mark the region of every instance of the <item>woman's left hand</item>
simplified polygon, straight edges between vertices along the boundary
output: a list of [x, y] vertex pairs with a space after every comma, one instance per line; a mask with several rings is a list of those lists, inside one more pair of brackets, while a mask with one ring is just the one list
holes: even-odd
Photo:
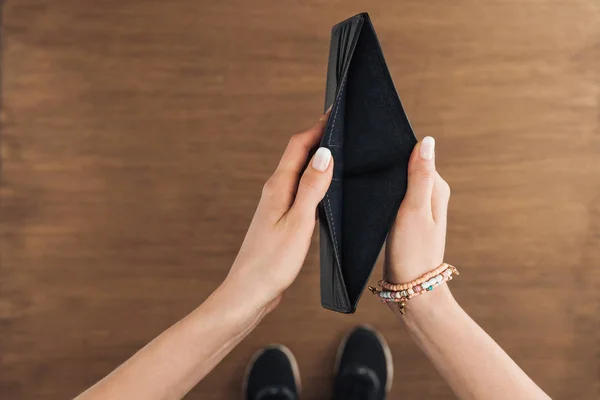
[[307, 254], [316, 222], [316, 209], [329, 187], [333, 173], [333, 159], [328, 148], [319, 148], [307, 166], [308, 153], [319, 143], [329, 114], [325, 114], [316, 125], [305, 131], [292, 136], [276, 170], [264, 185], [260, 201], [241, 248], [225, 282], [232, 283], [244, 298], [256, 301], [258, 306], [272, 309], [278, 302], [284, 290], [288, 288], [298, 275]]

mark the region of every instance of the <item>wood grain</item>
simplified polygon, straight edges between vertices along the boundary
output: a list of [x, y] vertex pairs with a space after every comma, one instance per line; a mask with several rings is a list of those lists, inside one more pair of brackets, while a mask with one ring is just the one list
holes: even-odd
[[[600, 6], [595, 0], [550, 1], [382, 1], [369, 4], [356, 1], [146, 1], [8, 0], [3, 7], [0, 275], [0, 397], [8, 399], [70, 398], [94, 383], [151, 339], [200, 303], [225, 276], [248, 226], [263, 183], [275, 167], [289, 135], [318, 119], [322, 105], [330, 26], [360, 11], [370, 11], [397, 87], [418, 136], [433, 135], [438, 139], [438, 167], [453, 188], [446, 259], [461, 268], [461, 279], [453, 281], [454, 293], [473, 316], [553, 398], [599, 399], [600, 395], [600, 291]], [[382, 331], [393, 348], [396, 370], [392, 398], [453, 398], [451, 392], [400, 326], [379, 303], [365, 295], [355, 316], [333, 314], [319, 306], [317, 249], [313, 246], [301, 274], [281, 305], [189, 395], [190, 399], [238, 399], [244, 365], [255, 350], [269, 342], [285, 342], [298, 356], [306, 399], [324, 399], [330, 394], [333, 356], [342, 333], [357, 323], [370, 323]]]

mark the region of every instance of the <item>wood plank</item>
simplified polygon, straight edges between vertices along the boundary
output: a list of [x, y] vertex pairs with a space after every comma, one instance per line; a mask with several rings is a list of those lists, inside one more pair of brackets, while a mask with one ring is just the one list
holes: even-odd
[[[0, 209], [0, 392], [3, 398], [35, 399], [71, 397], [95, 382], [207, 297], [226, 274], [246, 231], [263, 183], [275, 167], [289, 135], [318, 119], [322, 105], [330, 26], [365, 9], [361, 1], [325, 2], [146, 0], [85, 2], [73, 0], [21, 0], [4, 2]], [[600, 130], [598, 112], [600, 93], [600, 5], [593, 0], [555, 1], [382, 1], [368, 7], [397, 87], [418, 136], [437, 137], [439, 169], [452, 186], [447, 258], [464, 272], [453, 284], [456, 297], [474, 317], [553, 398], [599, 399], [600, 268]], [[330, 313], [319, 306], [317, 247], [313, 246], [302, 272], [280, 306], [189, 395], [188, 399], [238, 399], [244, 366], [254, 350], [270, 342], [283, 342], [295, 352], [301, 368], [305, 399], [321, 399], [330, 394], [334, 352], [343, 333], [357, 323], [369, 323], [382, 331], [394, 350], [396, 376], [391, 397], [453, 399], [449, 389], [386, 309], [366, 295], [354, 316]]]

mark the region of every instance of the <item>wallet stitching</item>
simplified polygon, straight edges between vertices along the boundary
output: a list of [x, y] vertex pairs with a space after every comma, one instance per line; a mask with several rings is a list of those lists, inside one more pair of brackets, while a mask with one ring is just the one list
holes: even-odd
[[[332, 214], [330, 200], [328, 194], [326, 194], [327, 204], [328, 202], [328, 207], [326, 207], [326, 210], [329, 214], [332, 226], [332, 233], [334, 241], [335, 246], [334, 250], [339, 260], [341, 260], [341, 256], [339, 253], [338, 245], [335, 233], [335, 226]], [[341, 148], [344, 146], [338, 145], [331, 145], [331, 142], [336, 122], [340, 104], [342, 102], [338, 101], [333, 117], [333, 120], [328, 140], [328, 146], [333, 147], [337, 147]], [[343, 93], [345, 89], [345, 85], [344, 85], [348, 75], [348, 69], [346, 72], [342, 80], [341, 85], [342, 87], [338, 96], [339, 100], [343, 97]], [[337, 178], [331, 178], [335, 180]]]
[[[341, 257], [339, 253], [338, 248], [337, 240], [335, 232], [335, 226], [333, 216], [332, 216], [330, 200], [328, 195], [326, 195], [327, 202], [329, 207], [325, 207], [327, 213], [329, 213], [329, 217], [331, 221], [332, 227], [332, 235], [334, 242], [334, 251], [340, 261]], [[346, 302], [344, 298], [343, 292], [340, 287], [336, 287], [338, 294], [338, 298], [340, 302], [342, 307], [346, 307]], [[337, 305], [334, 307], [338, 307]]]
[[[331, 142], [335, 125], [337, 121], [337, 115], [339, 110], [340, 102], [339, 100], [336, 105], [336, 109], [334, 113], [333, 121], [329, 136], [328, 145], [329, 146], [331, 146]], [[339, 99], [341, 99], [343, 95], [345, 88], [344, 84], [348, 75], [347, 70], [346, 73], [343, 78], [342, 83], [341, 81], [342, 88], [339, 94]], [[343, 147], [338, 145], [337, 147]]]
[[335, 231], [335, 226], [331, 210], [331, 206], [329, 196], [327, 195], [326, 197], [328, 205], [327, 210], [329, 213], [332, 225], [332, 235], [334, 240], [335, 246], [335, 251], [339, 259], [340, 256], [338, 252], [338, 246]]

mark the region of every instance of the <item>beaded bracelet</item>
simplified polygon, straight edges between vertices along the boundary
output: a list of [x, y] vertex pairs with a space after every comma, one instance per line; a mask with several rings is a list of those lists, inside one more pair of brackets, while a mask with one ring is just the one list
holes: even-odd
[[393, 284], [383, 280], [379, 281], [378, 284], [382, 289], [378, 289], [371, 286], [368, 287], [371, 292], [379, 297], [381, 301], [385, 303], [392, 302], [397, 302], [399, 310], [402, 314], [406, 314], [406, 301], [422, 294], [427, 291], [431, 291], [436, 287], [448, 281], [453, 279], [453, 275], [459, 276], [458, 270], [454, 266], [444, 263], [435, 268], [435, 269], [408, 283], [398, 284]]

